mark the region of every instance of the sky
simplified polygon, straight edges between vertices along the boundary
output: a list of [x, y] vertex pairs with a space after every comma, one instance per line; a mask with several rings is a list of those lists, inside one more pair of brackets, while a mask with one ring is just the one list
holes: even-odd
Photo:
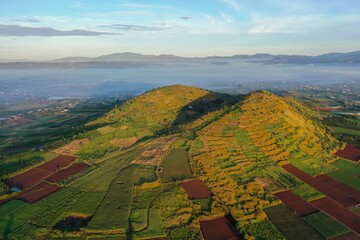
[[360, 0], [187, 0], [139, 0], [134, 1], [110, 0], [0, 0], [0, 59], [20, 59], [47, 60], [71, 56], [85, 56], [92, 57], [119, 52], [133, 52], [145, 54], [173, 54], [186, 57], [221, 55], [250, 54], [260, 53], [314, 55], [330, 52], [347, 52], [360, 50]]

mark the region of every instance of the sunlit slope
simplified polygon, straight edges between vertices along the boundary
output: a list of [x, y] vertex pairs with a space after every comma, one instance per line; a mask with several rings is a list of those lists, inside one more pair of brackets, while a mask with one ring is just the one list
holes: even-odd
[[[153, 90], [130, 100], [120, 107], [115, 109], [105, 116], [103, 120], [110, 123], [118, 122], [125, 126], [129, 126], [141, 128], [141, 127], [149, 129], [153, 133], [167, 127], [171, 126], [177, 118], [181, 110], [186, 106], [191, 105], [191, 103], [210, 94], [208, 91], [202, 89], [180, 85], [174, 85], [172, 86], [164, 87]], [[191, 107], [187, 110], [190, 111]]]
[[276, 199], [267, 197], [269, 193], [283, 189], [288, 189], [301, 183], [282, 169], [281, 165], [291, 163], [311, 174], [315, 174], [332, 171], [332, 167], [328, 162], [335, 158], [330, 153], [337, 143], [313, 118], [314, 114], [306, 107], [291, 99], [285, 99], [264, 91], [259, 91], [251, 94], [234, 109], [217, 120], [211, 123], [197, 132], [197, 137], [191, 149], [192, 164], [198, 177], [208, 185], [212, 191], [227, 208], [235, 219], [243, 224], [247, 231], [251, 232], [250, 225], [254, 226], [254, 221], [261, 224], [266, 217], [262, 209], [267, 206], [277, 204]]
[[[130, 146], [143, 137], [157, 135], [171, 131], [178, 123], [184, 123], [201, 115], [210, 108], [214, 105], [220, 105], [227, 99], [226, 95], [210, 92], [202, 89], [180, 85], [174, 85], [163, 87], [152, 90], [130, 100], [120, 106], [115, 108], [103, 117], [89, 124], [91, 126], [101, 126], [95, 130], [84, 135], [90, 139], [90, 143], [77, 153], [84, 158], [93, 158], [101, 156], [108, 152], [118, 148], [125, 148]], [[202, 105], [206, 109], [201, 109]], [[98, 153], [93, 154], [94, 150]]]

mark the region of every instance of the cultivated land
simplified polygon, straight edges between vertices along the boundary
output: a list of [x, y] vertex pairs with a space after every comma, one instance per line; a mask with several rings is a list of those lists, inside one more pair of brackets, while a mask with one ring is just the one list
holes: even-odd
[[[353, 146], [347, 146], [333, 137], [318, 119], [318, 112], [289, 97], [280, 97], [265, 91], [258, 91], [245, 96], [230, 96], [190, 87], [178, 85], [155, 89], [114, 108], [103, 116], [81, 126], [82, 131], [52, 148], [39, 149], [9, 156], [1, 163], [0, 208], [0, 238], [9, 239], [219, 239], [320, 239], [345, 236], [359, 237], [359, 212], [355, 206], [360, 202], [360, 166], [355, 159], [358, 149]], [[14, 186], [23, 189], [20, 193], [13, 192], [8, 188]], [[343, 159], [340, 151], [345, 151], [353, 159]]]

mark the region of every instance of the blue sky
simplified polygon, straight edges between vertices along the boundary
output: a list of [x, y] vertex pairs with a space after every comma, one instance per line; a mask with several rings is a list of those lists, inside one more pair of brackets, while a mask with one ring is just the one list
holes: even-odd
[[43, 60], [59, 58], [67, 56], [95, 56], [119, 52], [137, 52], [147, 54], [174, 54], [182, 56], [202, 56], [264, 53], [281, 54], [299, 54], [314, 55], [329, 52], [346, 52], [360, 49], [360, 0], [205, 0], [151, 0], [133, 1], [111, 0], [51, 0], [0, 0], [0, 58], [13, 59], [28, 59]]

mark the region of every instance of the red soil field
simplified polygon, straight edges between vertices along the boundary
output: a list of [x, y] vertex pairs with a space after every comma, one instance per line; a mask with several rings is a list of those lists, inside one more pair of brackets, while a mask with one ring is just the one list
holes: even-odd
[[347, 144], [345, 148], [342, 150], [338, 150], [335, 154], [336, 156], [347, 159], [352, 161], [359, 162], [360, 158], [360, 148], [358, 148], [352, 145]]
[[360, 234], [360, 216], [344, 207], [332, 200], [326, 197], [324, 198], [312, 201], [309, 203], [312, 205], [323, 211], [344, 224], [358, 234]]
[[31, 203], [34, 203], [43, 198], [61, 189], [61, 187], [45, 182], [41, 181], [43, 182], [41, 182], [33, 187], [23, 192], [18, 195], [18, 199]]
[[341, 192], [345, 194], [359, 203], [360, 203], [360, 191], [347, 185], [332, 178], [324, 174], [322, 174], [317, 176], [314, 178], [318, 179], [324, 183], [324, 184], [329, 185], [334, 187]]
[[317, 107], [316, 110], [321, 111], [334, 111], [338, 109], [334, 107], [333, 107]]
[[11, 199], [1, 199], [0, 201], [0, 205], [8, 201], [9, 200]]
[[348, 232], [350, 233], [347, 233], [337, 236], [334, 237], [329, 239], [330, 240], [358, 240], [359, 238], [359, 236], [353, 232]]
[[188, 181], [184, 182], [181, 182], [179, 185], [184, 189], [188, 196], [188, 199], [202, 199], [207, 198], [211, 196], [211, 194], [210, 190], [205, 186], [206, 185], [199, 180], [195, 179], [193, 180]]
[[294, 166], [290, 164], [282, 166], [284, 169], [304, 182], [308, 184], [324, 194], [328, 197], [342, 205], [346, 207], [358, 205], [358, 202], [342, 192], [338, 189], [336, 188], [336, 184], [334, 185], [328, 182], [328, 183], [323, 182], [321, 179], [318, 179], [307, 174]]
[[200, 225], [202, 234], [204, 238], [204, 240], [236, 240], [240, 239], [240, 238], [234, 227], [226, 216], [225, 216], [223, 217], [222, 217], [210, 220], [200, 220]]
[[52, 174], [57, 170], [67, 166], [71, 164], [78, 157], [71, 156], [59, 155], [51, 160], [40, 165], [25, 172], [5, 180], [5, 183], [12, 187], [17, 187], [21, 189], [26, 189], [35, 185], [41, 181], [42, 179], [46, 178]]
[[37, 167], [37, 168], [46, 170], [51, 171], [55, 171], [59, 169], [63, 168], [70, 165], [71, 163], [77, 159], [78, 158], [74, 156], [70, 156], [60, 155], [51, 160]]
[[46, 178], [45, 180], [53, 183], [58, 182], [78, 173], [88, 168], [89, 166], [88, 164], [84, 163], [77, 163], [79, 164], [75, 164], [67, 168], [61, 170]]
[[53, 172], [41, 169], [35, 168], [34, 168], [15, 176], [5, 180], [6, 184], [12, 187], [17, 187], [21, 189], [26, 189], [36, 184], [53, 173]]
[[273, 194], [278, 198], [287, 206], [291, 209], [294, 210], [297, 215], [302, 217], [319, 211], [318, 209], [312, 206], [307, 202], [289, 190], [281, 192], [280, 192]]

